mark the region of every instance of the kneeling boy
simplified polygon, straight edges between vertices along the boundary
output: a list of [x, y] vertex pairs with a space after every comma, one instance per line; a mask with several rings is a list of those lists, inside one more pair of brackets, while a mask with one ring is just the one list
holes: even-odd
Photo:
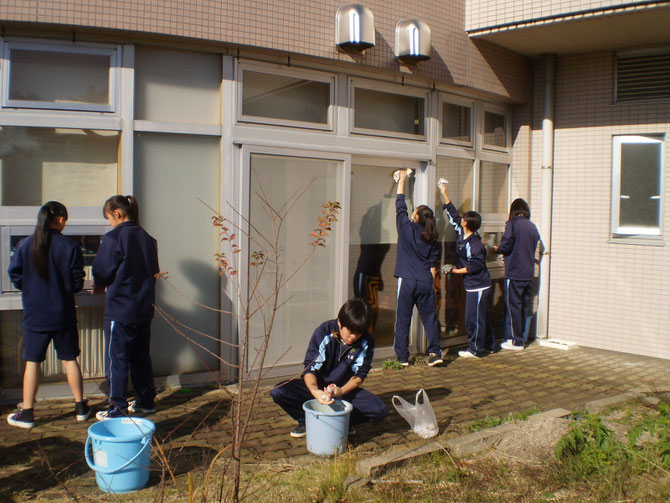
[[313, 398], [326, 405], [332, 403], [336, 397], [352, 403], [353, 409], [350, 420], [350, 427], [363, 422], [377, 422], [383, 420], [388, 411], [386, 405], [372, 393], [360, 387], [371, 367], [374, 351], [374, 340], [368, 329], [370, 322], [370, 309], [362, 299], [350, 299], [342, 306], [336, 319], [324, 322], [314, 331], [305, 354], [303, 379], [293, 379], [277, 385], [270, 393], [275, 402], [299, 423], [289, 434], [293, 437], [305, 437], [305, 414], [302, 406], [304, 402]]

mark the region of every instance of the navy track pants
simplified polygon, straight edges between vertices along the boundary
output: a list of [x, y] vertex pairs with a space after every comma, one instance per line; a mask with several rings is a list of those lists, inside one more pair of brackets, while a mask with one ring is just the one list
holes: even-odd
[[[293, 379], [279, 384], [269, 392], [272, 398], [281, 408], [301, 425], [305, 425], [305, 413], [302, 407], [303, 403], [314, 398], [302, 379]], [[358, 386], [354, 391], [340, 397], [352, 404], [353, 408], [350, 419], [350, 426], [366, 422], [378, 422], [383, 420], [388, 412], [387, 406], [374, 394]]]
[[136, 323], [124, 323], [106, 320], [104, 330], [106, 349], [106, 375], [109, 392], [109, 399], [110, 405], [122, 411], [126, 411], [128, 406], [126, 384], [129, 373], [135, 392], [137, 404], [144, 407], [151, 408], [155, 405], [156, 390], [154, 385], [152, 364], [150, 354], [150, 335], [151, 321]]
[[532, 292], [532, 280], [519, 280], [505, 279], [505, 295], [506, 305], [505, 322], [506, 324], [505, 329], [507, 337], [512, 339], [514, 345], [521, 346], [524, 344], [524, 335], [526, 319]]
[[490, 300], [492, 287], [487, 289], [478, 291], [466, 291], [465, 321], [468, 338], [469, 351], [478, 356], [483, 356], [495, 349], [495, 342], [491, 328], [489, 325], [487, 312]]
[[428, 353], [433, 353], [441, 356], [441, 350], [439, 344], [439, 326], [436, 311], [436, 303], [433, 283], [428, 281], [420, 281], [404, 278], [398, 278], [396, 305], [395, 331], [394, 348], [396, 355], [400, 361], [407, 361], [409, 357], [409, 333], [413, 307], [416, 305], [426, 333], [428, 344]]

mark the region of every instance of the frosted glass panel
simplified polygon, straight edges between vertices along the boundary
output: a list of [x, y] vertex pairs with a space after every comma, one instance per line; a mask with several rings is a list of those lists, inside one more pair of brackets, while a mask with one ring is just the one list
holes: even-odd
[[423, 98], [383, 92], [361, 88], [355, 88], [355, 127], [369, 129], [420, 135], [424, 135], [424, 102]]
[[494, 146], [505, 147], [507, 146], [506, 139], [506, 120], [505, 116], [497, 113], [486, 111], [484, 117], [484, 144]]
[[[375, 337], [376, 346], [388, 346], [393, 343], [395, 314], [396, 282], [394, 274], [397, 252], [397, 238], [395, 202], [396, 198], [396, 184], [392, 177], [394, 169], [379, 165], [352, 165], [349, 239], [349, 297], [361, 297], [372, 307], [373, 320], [370, 328]], [[406, 184], [406, 201], [410, 214], [413, 208], [414, 177], [409, 177]]]
[[330, 103], [330, 83], [314, 81], [278, 75], [274, 75], [246, 70], [243, 74], [243, 92], [242, 115], [324, 124], [328, 124], [328, 111]]
[[449, 103], [443, 103], [442, 120], [442, 138], [448, 140], [453, 140], [465, 142], [471, 142], [471, 127], [470, 123], [471, 119], [471, 108]]
[[[169, 272], [171, 282], [184, 296], [180, 295], [163, 280], [159, 280], [157, 286], [157, 305], [181, 323], [215, 338], [219, 338], [219, 317], [217, 313], [199, 307], [187, 298], [215, 308], [219, 306], [219, 280], [214, 255], [218, 250], [217, 230], [211, 226], [211, 212], [197, 198], [201, 199], [214, 208], [219, 208], [220, 191], [219, 160], [219, 139], [210, 137], [145, 133], [137, 133], [135, 140], [135, 194], [139, 203], [142, 225], [158, 242], [160, 270]], [[219, 361], [202, 349], [194, 349], [187, 340], [173, 330], [158, 314], [152, 325], [152, 355], [155, 375], [180, 374], [207, 370], [208, 366], [218, 373]], [[194, 341], [219, 355], [219, 342], [196, 334], [190, 334]]]
[[[438, 318], [442, 336], [458, 336], [465, 333], [464, 318], [464, 306], [465, 302], [462, 283], [462, 275], [440, 273], [438, 299]], [[437, 156], [436, 178], [446, 178], [449, 182], [447, 186], [448, 193], [450, 198], [461, 214], [472, 209], [473, 173], [473, 160]], [[435, 190], [436, 214], [441, 252], [441, 264], [458, 264], [456, 245], [457, 236], [442, 209], [442, 199], [436, 186]]]
[[144, 120], [206, 124], [220, 124], [220, 89], [222, 74], [222, 56], [218, 54], [140, 47], [135, 48], [135, 119]]
[[0, 131], [0, 176], [2, 180], [2, 191], [0, 195], [0, 204], [4, 206], [40, 206], [48, 200], [57, 200], [68, 206], [100, 206], [110, 195], [117, 192], [119, 132], [112, 131], [54, 128], [34, 128], [1, 126]]
[[661, 222], [660, 207], [662, 190], [661, 183], [662, 151], [662, 142], [654, 143], [621, 143], [621, 179], [619, 225], [642, 228], [659, 229]]
[[[321, 216], [322, 204], [337, 200], [342, 177], [342, 162], [335, 161], [267, 155], [251, 155], [250, 219], [255, 229], [253, 236], [272, 236], [272, 224], [266, 214], [266, 207], [258, 194], [264, 193], [272, 206], [278, 211], [299, 187], [305, 187], [313, 178], [313, 182], [284, 221], [280, 237], [282, 278], [287, 278], [297, 269], [313, 247], [308, 243], [313, 240], [311, 233], [317, 226], [317, 217]], [[337, 222], [325, 248], [318, 248], [311, 258], [289, 282], [280, 295], [280, 302], [286, 302], [277, 313], [265, 365], [302, 363], [308, 341], [317, 325], [326, 320], [335, 318], [339, 309], [338, 252], [341, 231], [337, 231], [341, 223]], [[258, 315], [252, 318], [250, 340], [249, 368], [258, 368], [257, 350], [260, 346], [264, 332], [262, 316]], [[268, 263], [261, 276], [259, 292], [263, 295], [272, 294], [274, 277], [272, 264]], [[261, 246], [252, 242], [249, 251], [257, 251]], [[258, 300], [251, 300], [250, 306], [258, 306]], [[254, 276], [256, 269], [252, 267], [249, 275]]]
[[9, 99], [24, 101], [105, 105], [110, 105], [109, 77], [110, 73], [110, 56], [103, 54], [69, 53], [15, 49], [10, 52], [11, 64], [9, 87]]
[[509, 166], [505, 164], [483, 161], [480, 164], [480, 168], [479, 213], [491, 213], [504, 214], [508, 213], [508, 176]]

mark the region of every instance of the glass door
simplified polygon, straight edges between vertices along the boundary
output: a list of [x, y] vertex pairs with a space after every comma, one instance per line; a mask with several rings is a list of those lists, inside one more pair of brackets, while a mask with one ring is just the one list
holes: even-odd
[[[389, 357], [393, 355], [396, 291], [397, 282], [394, 276], [397, 247], [397, 234], [395, 220], [396, 185], [392, 176], [395, 169], [410, 168], [417, 174], [420, 167], [420, 162], [355, 156], [352, 160], [351, 178], [349, 244], [349, 287], [348, 296], [364, 298], [372, 308], [373, 317], [370, 329], [375, 338], [376, 356]], [[414, 194], [414, 177], [410, 177], [406, 186], [406, 199], [408, 207], [412, 212]], [[416, 351], [416, 335], [413, 329], [410, 342], [412, 352]]]

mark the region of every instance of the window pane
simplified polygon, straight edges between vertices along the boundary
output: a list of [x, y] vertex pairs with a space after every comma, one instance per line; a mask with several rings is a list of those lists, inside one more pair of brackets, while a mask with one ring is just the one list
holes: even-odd
[[65, 53], [16, 49], [12, 49], [9, 89], [9, 99], [23, 101], [109, 105], [110, 101], [109, 83], [110, 55], [78, 53]]
[[471, 108], [449, 103], [443, 103], [442, 124], [442, 138], [452, 140], [467, 142], [471, 142], [471, 137], [470, 132]]
[[508, 165], [504, 164], [485, 161], [481, 161], [480, 166], [479, 213], [489, 213], [506, 214], [508, 201]]
[[143, 120], [206, 124], [220, 124], [220, 89], [222, 74], [222, 57], [218, 54], [192, 52], [143, 47], [137, 47], [135, 55], [135, 85], [136, 89], [135, 110], [136, 119]]
[[[324, 248], [319, 247], [305, 264], [300, 266], [313, 247], [308, 243], [313, 240], [311, 233], [317, 226], [317, 217], [321, 216], [322, 204], [337, 200], [342, 181], [342, 163], [337, 161], [269, 155], [252, 155], [250, 182], [250, 218], [253, 228], [249, 242], [249, 252], [259, 251], [262, 241], [261, 235], [273, 241], [273, 224], [268, 216], [268, 209], [260, 194], [267, 198], [267, 202], [278, 212], [297, 191], [311, 183], [282, 224], [279, 240], [281, 251], [281, 276], [285, 279], [299, 269], [282, 290], [279, 297], [280, 305], [286, 303], [277, 311], [265, 364], [302, 364], [309, 337], [320, 323], [336, 317], [339, 306], [338, 254], [341, 222], [337, 222]], [[256, 276], [260, 274], [257, 292], [261, 297], [273, 294], [274, 275], [273, 265], [268, 261], [263, 269], [250, 265], [250, 286], [254, 285]], [[249, 367], [258, 368], [256, 357], [265, 333], [263, 316], [259, 313], [251, 319]], [[259, 305], [258, 296], [249, 301], [251, 311]]]
[[619, 225], [623, 226], [656, 228], [660, 227], [661, 179], [661, 142], [656, 143], [622, 143], [621, 148], [621, 177]]
[[[375, 343], [378, 347], [392, 345], [394, 336], [395, 308], [396, 297], [394, 272], [397, 252], [397, 238], [395, 201], [396, 197], [396, 185], [392, 178], [393, 169], [384, 166], [352, 165], [350, 209], [349, 285], [349, 298], [357, 296], [365, 299], [372, 308], [373, 317], [371, 330], [375, 337]], [[407, 206], [411, 214], [413, 206], [414, 177], [409, 177], [405, 188]]]
[[[457, 336], [465, 333], [464, 314], [465, 299], [463, 294], [462, 275], [450, 274], [441, 274], [439, 279], [440, 289], [438, 295], [438, 318], [443, 336]], [[461, 214], [472, 209], [473, 171], [473, 160], [437, 156], [436, 175], [437, 179], [445, 177], [448, 181], [447, 190], [450, 198]], [[456, 244], [457, 236], [442, 208], [442, 199], [436, 185], [434, 194], [435, 200], [437, 225], [439, 235], [438, 240], [441, 246], [441, 264], [458, 264], [458, 260]]]
[[424, 98], [415, 97], [383, 92], [361, 88], [355, 88], [355, 127], [369, 129], [420, 135], [424, 135]]
[[326, 124], [328, 123], [328, 110], [330, 103], [330, 84], [326, 82], [321, 82], [244, 70], [243, 75], [243, 92], [242, 115], [247, 116], [265, 117], [275, 119]]
[[99, 206], [112, 194], [117, 194], [119, 133], [114, 131], [53, 128], [34, 128], [1, 126], [0, 131], [0, 177], [2, 181], [2, 190], [0, 196], [0, 206], [41, 206], [45, 201], [56, 200], [67, 206]]
[[[204, 309], [191, 300], [218, 309], [220, 283], [214, 255], [218, 252], [218, 236], [211, 224], [212, 213], [198, 198], [217, 210], [220, 201], [219, 150], [219, 139], [214, 137], [176, 134], [136, 133], [135, 144], [134, 186], [139, 205], [142, 225], [158, 242], [161, 270], [170, 272], [170, 282], [178, 291], [163, 281], [158, 281], [156, 303], [179, 323], [218, 339], [219, 335], [219, 313]], [[155, 375], [183, 374], [219, 368], [219, 361], [203, 349], [195, 348], [157, 313], [152, 326], [152, 356]], [[219, 355], [219, 342], [185, 329], [186, 334], [198, 344], [215, 354]]]
[[484, 119], [484, 144], [494, 146], [506, 147], [506, 119], [504, 115], [486, 111]]

